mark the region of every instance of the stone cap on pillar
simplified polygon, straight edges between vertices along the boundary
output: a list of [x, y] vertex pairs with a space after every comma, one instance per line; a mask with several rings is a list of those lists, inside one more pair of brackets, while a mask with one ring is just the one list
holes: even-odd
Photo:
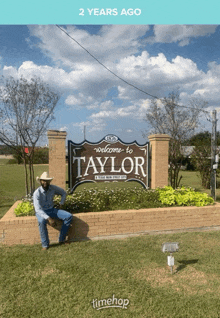
[[52, 130], [48, 130], [47, 134], [48, 138], [52, 138], [50, 139], [55, 138], [55, 139], [57, 138], [62, 139], [66, 139], [67, 133], [66, 131]]
[[155, 141], [153, 140], [160, 141], [168, 141], [172, 138], [168, 135], [166, 134], [153, 134], [149, 136], [148, 135], [148, 139], [151, 141]]

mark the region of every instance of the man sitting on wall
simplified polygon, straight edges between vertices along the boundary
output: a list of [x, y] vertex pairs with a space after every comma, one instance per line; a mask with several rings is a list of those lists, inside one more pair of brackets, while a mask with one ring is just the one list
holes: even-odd
[[[72, 220], [72, 214], [68, 212], [61, 209], [65, 201], [66, 197], [66, 192], [61, 188], [57, 186], [50, 184], [53, 178], [49, 177], [48, 172], [44, 172], [41, 176], [36, 178], [41, 185], [33, 194], [33, 200], [35, 211], [36, 216], [38, 220], [38, 223], [41, 240], [43, 250], [47, 250], [49, 247], [49, 240], [47, 226], [48, 222], [51, 226], [55, 226], [55, 219], [59, 219], [63, 220], [63, 224], [60, 232], [59, 239], [59, 244], [69, 243], [69, 241], [66, 241], [66, 236]], [[59, 209], [54, 207], [53, 199], [55, 195], [61, 195], [61, 199]]]

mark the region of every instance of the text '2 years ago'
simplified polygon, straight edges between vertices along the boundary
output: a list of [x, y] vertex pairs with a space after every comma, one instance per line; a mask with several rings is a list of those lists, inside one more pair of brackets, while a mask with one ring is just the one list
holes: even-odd
[[92, 16], [102, 16], [100, 15], [107, 16], [109, 15], [114, 16], [121, 15], [130, 16], [134, 15], [138, 16], [141, 15], [141, 9], [137, 8], [133, 9], [133, 8], [126, 9], [124, 8], [121, 10], [120, 11], [116, 8], [112, 9], [113, 8], [94, 8], [88, 9], [90, 8], [83, 9], [85, 8], [80, 8], [79, 11], [80, 11], [79, 14], [81, 16], [87, 15], [85, 14]]

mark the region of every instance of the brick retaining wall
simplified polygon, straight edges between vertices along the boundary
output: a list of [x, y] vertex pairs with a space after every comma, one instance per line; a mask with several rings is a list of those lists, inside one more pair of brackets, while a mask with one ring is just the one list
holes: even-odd
[[[69, 232], [69, 239], [74, 240], [105, 238], [109, 238], [117, 236], [132, 235], [137, 235], [143, 233], [148, 233], [160, 231], [168, 231], [198, 229], [220, 226], [220, 204], [216, 203], [214, 206], [200, 207], [180, 207], [132, 210], [122, 211], [95, 212], [74, 214], [73, 224]], [[7, 245], [20, 244], [31, 244], [40, 243], [37, 220], [36, 217], [15, 217], [14, 213], [14, 209], [20, 201], [17, 201], [0, 221], [0, 242]], [[57, 242], [61, 223], [55, 228], [48, 226], [49, 235], [51, 243]]]

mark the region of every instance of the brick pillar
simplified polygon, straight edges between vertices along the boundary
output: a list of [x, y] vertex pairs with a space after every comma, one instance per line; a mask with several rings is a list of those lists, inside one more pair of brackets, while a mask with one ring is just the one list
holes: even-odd
[[168, 135], [164, 134], [153, 134], [155, 135], [150, 135], [148, 138], [150, 142], [151, 164], [151, 188], [154, 189], [158, 187], [168, 186], [168, 162], [169, 142], [170, 138]]
[[66, 189], [66, 137], [67, 133], [63, 131], [49, 130], [47, 134], [48, 138], [49, 146], [49, 175], [55, 179], [52, 182], [53, 184], [58, 186], [64, 189]]

